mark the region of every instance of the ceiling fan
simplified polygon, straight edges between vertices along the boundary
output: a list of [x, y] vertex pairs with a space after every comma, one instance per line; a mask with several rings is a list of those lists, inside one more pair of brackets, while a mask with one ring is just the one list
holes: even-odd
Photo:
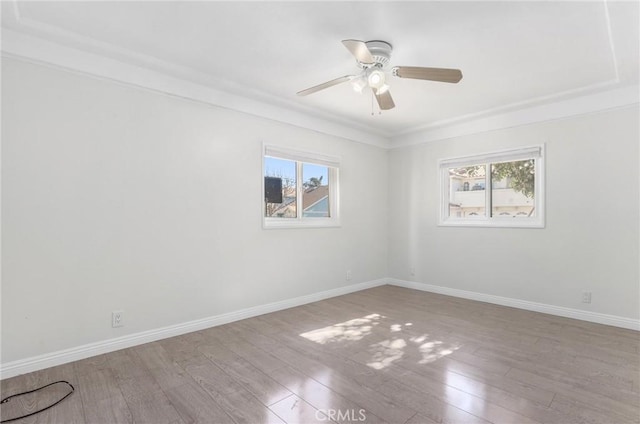
[[404, 66], [396, 66], [389, 69], [390, 58], [392, 50], [391, 44], [380, 40], [364, 41], [348, 39], [342, 41], [343, 45], [353, 54], [361, 71], [355, 75], [346, 75], [306, 89], [298, 92], [298, 96], [305, 96], [344, 82], [351, 81], [355, 91], [360, 92], [367, 86], [371, 88], [381, 110], [388, 110], [394, 108], [395, 104], [389, 90], [387, 82], [387, 72], [396, 77], [454, 83], [458, 83], [462, 78], [462, 72], [457, 69], [435, 68]]

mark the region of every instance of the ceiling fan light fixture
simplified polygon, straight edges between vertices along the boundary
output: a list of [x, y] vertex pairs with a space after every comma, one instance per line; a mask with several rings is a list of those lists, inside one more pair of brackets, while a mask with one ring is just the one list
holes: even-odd
[[368, 85], [372, 88], [378, 89], [384, 85], [385, 85], [385, 75], [383, 71], [379, 69], [374, 69], [368, 73], [367, 79]]
[[352, 86], [354, 90], [358, 93], [362, 93], [363, 89], [367, 86], [367, 82], [364, 78], [360, 77], [359, 77], [352, 80]]
[[384, 83], [383, 85], [376, 90], [376, 95], [380, 95], [383, 94], [388, 91], [390, 87], [388, 84]]

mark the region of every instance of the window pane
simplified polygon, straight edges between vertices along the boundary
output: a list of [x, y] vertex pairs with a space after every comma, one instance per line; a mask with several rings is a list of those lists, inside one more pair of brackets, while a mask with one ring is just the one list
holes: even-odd
[[[296, 162], [294, 161], [279, 159], [265, 156], [265, 216], [269, 217], [292, 218], [297, 218], [296, 187]], [[274, 193], [274, 189], [279, 193]]]
[[303, 191], [302, 198], [303, 208], [302, 217], [330, 217], [329, 198], [329, 168], [325, 166], [316, 165], [304, 163], [302, 172], [303, 176]]
[[534, 200], [535, 188], [535, 159], [530, 159], [526, 160], [497, 163], [491, 165], [492, 197], [492, 217], [511, 217], [518, 218], [535, 217], [535, 204]]
[[486, 165], [477, 165], [467, 167], [449, 168], [449, 185], [450, 189], [449, 202], [449, 218], [462, 218], [486, 217], [486, 197], [485, 193], [486, 177]]

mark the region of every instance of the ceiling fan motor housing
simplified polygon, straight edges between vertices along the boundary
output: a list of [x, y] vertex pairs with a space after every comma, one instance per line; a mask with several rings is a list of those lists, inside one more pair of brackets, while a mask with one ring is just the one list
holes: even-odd
[[390, 58], [392, 50], [392, 45], [387, 42], [379, 40], [373, 40], [365, 42], [366, 46], [370, 52], [374, 59], [374, 64], [366, 64], [359, 62], [358, 63], [361, 68], [377, 67], [384, 69], [388, 68], [390, 62]]

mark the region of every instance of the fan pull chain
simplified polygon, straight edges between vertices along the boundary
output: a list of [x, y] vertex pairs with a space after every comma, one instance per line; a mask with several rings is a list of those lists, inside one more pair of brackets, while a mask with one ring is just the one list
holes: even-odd
[[[371, 116], [374, 116], [375, 114], [376, 102], [373, 101], [374, 95], [373, 90], [371, 90]], [[378, 109], [378, 115], [382, 115], [382, 109]]]
[[374, 116], [374, 94], [372, 89], [371, 92], [371, 116]]
[[[374, 92], [375, 91], [371, 90], [371, 116], [374, 116], [375, 114], [375, 107], [374, 96]], [[380, 108], [377, 115], [381, 115], [382, 111]]]

